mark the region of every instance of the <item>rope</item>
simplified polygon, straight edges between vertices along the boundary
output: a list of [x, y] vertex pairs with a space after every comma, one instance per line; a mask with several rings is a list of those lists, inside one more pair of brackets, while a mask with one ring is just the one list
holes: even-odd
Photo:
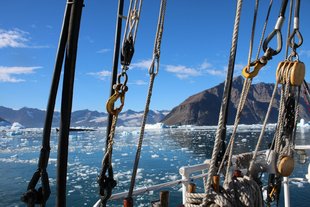
[[141, 10], [143, 2], [143, 0], [130, 0], [130, 2], [127, 17], [124, 34], [123, 45], [125, 44], [126, 39], [127, 39], [131, 36], [133, 39], [133, 45], [135, 42], [136, 36], [138, 27]]
[[130, 186], [128, 194], [129, 199], [131, 196], [132, 198], [132, 195], [135, 183], [136, 175], [138, 167], [140, 157], [144, 135], [145, 127], [146, 122], [148, 113], [149, 112], [149, 108], [152, 92], [152, 91], [155, 75], [151, 73], [149, 87], [148, 92], [147, 99], [143, 116], [140, 132], [140, 136], [139, 138], [138, 145], [135, 158], [131, 180]]
[[[110, 131], [108, 143], [105, 154], [102, 160], [102, 165], [104, 165], [108, 158], [111, 156], [114, 142], [114, 139], [115, 131], [117, 123], [118, 115], [113, 115], [111, 129]], [[111, 162], [110, 158], [109, 161]]]
[[[230, 207], [236, 207], [234, 206], [243, 207], [263, 207], [263, 201], [260, 188], [258, 184], [253, 180], [246, 176], [242, 177], [236, 177], [232, 179], [232, 180], [225, 189], [222, 189], [222, 192], [218, 194], [214, 193], [210, 194], [202, 193], [187, 193], [186, 196], [187, 196], [186, 201], [188, 202], [185, 206], [193, 207], [196, 206], [204, 207], [207, 206]], [[201, 199], [203, 201], [200, 203]]]
[[[156, 76], [158, 73], [159, 67], [160, 49], [163, 31], [165, 13], [166, 11], [166, 6], [167, 0], [161, 0], [161, 2], [159, 16], [156, 35], [155, 39], [152, 64], [149, 69], [150, 78], [148, 92], [146, 100], [145, 108], [141, 125], [140, 131], [140, 135], [137, 148], [133, 169], [130, 186], [128, 194], [128, 198], [132, 198], [133, 190], [135, 185], [136, 175], [139, 163], [142, 146], [144, 135], [145, 127], [149, 110], [151, 99], [153, 88], [154, 80]], [[156, 70], [154, 70], [154, 67], [156, 67]]]
[[[225, 185], [227, 184], [230, 177], [230, 169], [232, 156], [234, 143], [235, 137], [239, 122], [240, 122], [241, 114], [244, 107], [249, 90], [252, 80], [247, 78], [244, 83], [241, 95], [239, 104], [237, 110], [234, 125], [233, 131], [230, 139], [229, 146], [227, 149], [228, 153], [228, 158], [226, 172], [224, 184]], [[249, 48], [248, 61], [248, 66], [250, 66], [252, 53], [253, 49], [254, 37], [256, 25], [257, 13], [259, 4], [259, 0], [256, 0], [256, 2], [254, 10], [254, 16], [252, 26], [250, 44]]]
[[246, 79], [244, 83], [243, 88], [241, 95], [240, 101], [237, 110], [234, 125], [232, 134], [230, 139], [229, 146], [227, 149], [228, 153], [228, 159], [227, 163], [226, 172], [225, 178], [224, 185], [228, 183], [230, 176], [230, 169], [232, 156], [234, 143], [235, 137], [240, 119], [241, 117], [241, 113], [244, 107], [246, 100], [247, 94], [248, 96], [249, 89], [251, 85], [252, 80], [250, 79]]
[[250, 177], [252, 176], [253, 166], [254, 168], [254, 163], [256, 159], [258, 151], [262, 141], [265, 131], [267, 123], [272, 107], [278, 87], [278, 81], [277, 81], [274, 88], [269, 106], [266, 113], [262, 128], [261, 132], [256, 145], [252, 159], [250, 163], [250, 165], [248, 169], [248, 173], [250, 176]]
[[228, 97], [230, 85], [232, 81], [233, 72], [234, 68], [234, 64], [236, 53], [238, 37], [240, 20], [242, 5], [242, 0], [238, 0], [237, 2], [237, 6], [234, 26], [232, 40], [232, 44], [231, 48], [228, 68], [226, 82], [225, 82], [223, 98], [219, 116], [218, 127], [216, 133], [215, 141], [213, 150], [212, 155], [210, 166], [208, 173], [208, 178], [206, 183], [204, 179], [205, 192], [209, 192], [211, 187], [212, 177], [215, 175], [216, 171], [216, 158], [220, 150], [221, 146], [221, 135], [223, 130], [225, 130], [225, 125], [224, 120], [226, 112], [226, 104], [227, 106], [229, 100]]

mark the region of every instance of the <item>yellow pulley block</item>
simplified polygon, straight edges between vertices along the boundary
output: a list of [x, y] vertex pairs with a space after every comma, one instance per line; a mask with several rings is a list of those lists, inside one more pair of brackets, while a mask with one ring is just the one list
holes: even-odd
[[305, 75], [305, 66], [303, 62], [297, 61], [283, 61], [279, 63], [278, 66], [276, 74], [277, 81], [282, 84], [284, 84], [288, 82], [293, 86], [299, 86], [303, 83]]
[[278, 168], [278, 172], [283, 176], [286, 177], [290, 176], [294, 169], [294, 160], [293, 158], [288, 156], [284, 156], [280, 161], [277, 167]]

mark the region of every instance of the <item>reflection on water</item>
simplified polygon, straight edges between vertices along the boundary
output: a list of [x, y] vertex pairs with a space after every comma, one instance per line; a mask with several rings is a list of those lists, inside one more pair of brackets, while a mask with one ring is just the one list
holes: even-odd
[[[136, 187], [142, 187], [164, 182], [180, 179], [178, 171], [180, 167], [200, 163], [211, 157], [215, 135], [216, 127], [190, 127], [186, 128], [146, 130], [137, 177]], [[5, 131], [0, 132], [0, 198], [3, 206], [24, 206], [19, 200], [20, 196], [26, 191], [27, 183], [36, 169], [41, 145], [42, 129], [23, 130], [21, 134], [12, 135]], [[69, 139], [70, 143], [68, 165], [67, 206], [91, 206], [98, 200], [98, 188], [96, 180], [101, 167], [101, 161], [104, 151], [106, 134], [104, 129], [100, 130], [83, 132], [71, 132]], [[132, 168], [139, 136], [139, 128], [127, 128], [119, 127], [117, 131], [113, 152], [114, 176], [118, 183], [113, 192], [120, 192], [128, 189], [130, 181]], [[235, 154], [251, 151], [255, 145], [260, 133], [260, 128], [256, 126], [244, 126], [240, 125], [236, 138], [235, 147]], [[54, 206], [55, 202], [56, 166], [58, 135], [54, 130], [51, 139], [51, 151], [48, 169], [52, 193], [47, 206]], [[294, 206], [309, 206], [304, 204], [309, 199], [304, 195], [310, 193], [310, 187], [306, 184], [294, 183], [291, 188], [293, 197], [303, 199], [303, 203], [298, 203], [298, 199], [294, 199]], [[158, 192], [150, 192], [144, 195], [136, 197], [135, 206], [149, 206], [150, 201], [158, 199]], [[171, 188], [170, 199], [172, 207], [181, 203], [181, 185]], [[307, 144], [310, 132], [308, 128], [297, 132], [296, 144]], [[261, 149], [265, 149], [271, 141], [273, 137], [274, 126], [268, 126]], [[294, 176], [303, 177], [307, 169], [306, 165], [296, 164]], [[121, 201], [109, 202], [110, 206], [121, 206]], [[232, 129], [230, 126], [227, 130], [227, 140], [230, 136]], [[295, 194], [301, 190], [306, 193]], [[307, 158], [306, 164], [310, 162]]]

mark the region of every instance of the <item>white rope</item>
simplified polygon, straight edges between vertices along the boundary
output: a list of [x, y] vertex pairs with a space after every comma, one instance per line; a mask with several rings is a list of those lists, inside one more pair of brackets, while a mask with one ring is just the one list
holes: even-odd
[[[150, 76], [149, 86], [145, 105], [145, 108], [142, 120], [140, 131], [140, 135], [139, 139], [135, 158], [134, 163], [132, 175], [129, 189], [128, 196], [129, 198], [132, 197], [133, 191], [135, 184], [136, 179], [136, 175], [139, 163], [142, 146], [144, 135], [145, 127], [149, 110], [153, 88], [155, 78], [158, 72], [159, 68], [160, 49], [163, 30], [164, 20], [167, 0], [161, 0], [160, 10], [159, 15], [157, 29], [155, 40], [153, 55], [153, 60], [149, 70]], [[155, 65], [157, 62], [156, 69], [155, 71], [154, 69]]]
[[256, 147], [254, 151], [252, 159], [250, 163], [250, 165], [248, 169], [248, 173], [252, 178], [252, 173], [254, 165], [255, 159], [256, 161], [257, 154], [263, 138], [265, 131], [266, 127], [269, 117], [275, 97], [278, 87], [278, 80], [275, 84], [274, 88], [269, 105], [263, 124], [260, 134], [260, 135], [257, 142]]
[[226, 172], [225, 178], [224, 185], [228, 184], [230, 177], [230, 170], [231, 162], [233, 151], [234, 142], [238, 126], [241, 116], [241, 114], [245, 104], [247, 95], [248, 95], [249, 89], [251, 85], [252, 80], [250, 79], [246, 79], [244, 82], [243, 89], [241, 95], [239, 104], [237, 110], [234, 125], [232, 134], [230, 140], [229, 144], [225, 153], [228, 152], [228, 159], [227, 163]]

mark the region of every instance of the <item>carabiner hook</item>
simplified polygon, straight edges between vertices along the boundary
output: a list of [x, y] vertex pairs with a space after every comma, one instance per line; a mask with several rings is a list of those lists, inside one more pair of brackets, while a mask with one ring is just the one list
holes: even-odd
[[[114, 93], [108, 100], [106, 104], [106, 108], [108, 113], [112, 115], [117, 115], [121, 112], [124, 105], [125, 95], [128, 89], [128, 87], [122, 84], [116, 84], [112, 87], [114, 88]], [[118, 108], [114, 108], [114, 105], [115, 103], [119, 98], [121, 103], [120, 106]]]
[[[261, 62], [258, 60], [257, 60], [253, 62], [243, 68], [242, 73], [243, 76], [248, 79], [249, 78], [254, 78], [258, 73], [261, 68], [267, 64]], [[248, 72], [250, 71], [250, 67], [253, 67], [254, 65], [254, 69], [252, 72]]]

